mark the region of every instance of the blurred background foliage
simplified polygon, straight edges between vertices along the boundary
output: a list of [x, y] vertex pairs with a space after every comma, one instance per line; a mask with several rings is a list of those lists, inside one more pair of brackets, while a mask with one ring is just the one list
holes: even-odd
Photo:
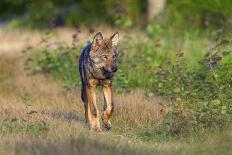
[[161, 9], [158, 15], [152, 17], [149, 15], [152, 10], [156, 10], [156, 3], [152, 3], [156, 0], [101, 0], [102, 2], [90, 0], [45, 0], [41, 1], [31, 0], [1, 0], [0, 5], [1, 10], [0, 15], [1, 22], [8, 23], [10, 27], [16, 28], [19, 27], [44, 28], [58, 26], [67, 26], [76, 27], [82, 25], [96, 25], [100, 23], [106, 24], [112, 26], [132, 27], [139, 26], [144, 26], [148, 24], [148, 21], [158, 23], [164, 26], [181, 29], [185, 29], [189, 27], [194, 28], [223, 27], [228, 28], [231, 23], [232, 9], [232, 0], [181, 0], [177, 1], [171, 0], [157, 0], [160, 3], [164, 3], [164, 9]]

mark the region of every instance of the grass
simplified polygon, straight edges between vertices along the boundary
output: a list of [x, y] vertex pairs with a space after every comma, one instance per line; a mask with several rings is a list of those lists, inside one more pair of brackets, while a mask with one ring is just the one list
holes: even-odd
[[[80, 97], [80, 91], [78, 90], [69, 91], [64, 93], [61, 85], [50, 77], [42, 75], [28, 76], [23, 67], [24, 58], [20, 56], [14, 56], [6, 54], [2, 54], [0, 60], [1, 66], [0, 70], [1, 74], [0, 92], [1, 111], [0, 109], [1, 117], [0, 121], [1, 145], [5, 150], [4, 154], [21, 152], [30, 154], [37, 151], [42, 154], [46, 153], [50, 154], [56, 152], [62, 154], [66, 153], [71, 154], [75, 153], [78, 151], [90, 154], [92, 152], [107, 154], [110, 152], [131, 153], [132, 155], [135, 151], [131, 148], [133, 145], [124, 143], [124, 136], [121, 136], [123, 140], [116, 133], [116, 131], [112, 133], [103, 133], [99, 135], [96, 133], [89, 132], [85, 127], [84, 122], [83, 106]], [[115, 96], [116, 103], [121, 103], [117, 106], [119, 107], [115, 114], [121, 117], [114, 117], [115, 127], [119, 124], [122, 124], [121, 129], [129, 124], [137, 126], [139, 125], [139, 121], [146, 121], [150, 119], [149, 121], [157, 121], [159, 116], [159, 110], [155, 108], [150, 110], [151, 114], [154, 114], [153, 119], [147, 116], [143, 118], [134, 118], [135, 114], [139, 113], [137, 108], [133, 107], [131, 115], [125, 115], [124, 112], [130, 112], [130, 109], [126, 108], [131, 103], [136, 105], [142, 102], [138, 101], [145, 101], [144, 104], [150, 104], [150, 107], [160, 107], [156, 101], [150, 102], [146, 101], [139, 91], [125, 97], [128, 98], [124, 103], [121, 102], [125, 96]], [[107, 139], [113, 140], [111, 134], [120, 141], [120, 145], [114, 145], [119, 142], [111, 142], [108, 144]], [[13, 152], [8, 152], [4, 145], [11, 144], [11, 149], [14, 148]], [[64, 150], [60, 152], [59, 147], [64, 145]], [[132, 98], [138, 102], [129, 102]], [[133, 98], [134, 96], [140, 94], [137, 98]], [[89, 147], [93, 148], [89, 153]], [[80, 147], [80, 151], [79, 149], [74, 147]], [[51, 145], [51, 148], [46, 145]], [[144, 109], [144, 114], [146, 109]], [[12, 138], [16, 136], [17, 138]]]
[[[91, 154], [231, 154], [232, 134], [230, 127], [222, 132], [216, 131], [200, 133], [194, 133], [197, 135], [190, 135], [186, 138], [165, 140], [157, 135], [153, 135], [157, 129], [155, 125], [161, 122], [170, 103], [163, 98], [154, 96], [148, 97], [144, 95], [144, 90], [140, 89], [135, 89], [129, 93], [121, 94], [114, 94], [116, 108], [112, 120], [113, 127], [111, 131], [107, 132], [98, 133], [90, 131], [85, 127], [83, 106], [80, 97], [80, 92], [79, 88], [65, 92], [62, 87], [63, 83], [46, 74], [41, 74], [31, 75], [30, 72], [24, 69], [24, 63], [28, 56], [23, 54], [18, 51], [14, 51], [16, 48], [7, 47], [7, 51], [0, 50], [0, 125], [0, 154]], [[34, 32], [20, 32], [22, 39], [24, 35], [33, 36]], [[11, 40], [13, 32], [4, 32], [5, 36]], [[98, 108], [102, 110], [102, 96], [98, 100]], [[66, 34], [70, 31], [60, 29], [58, 34]], [[26, 43], [22, 46], [20, 45], [18, 49], [22, 49]], [[83, 38], [88, 33], [84, 32]], [[34, 43], [38, 40], [35, 38]], [[98, 92], [98, 96], [102, 93]], [[0, 38], [6, 41], [6, 39]]]

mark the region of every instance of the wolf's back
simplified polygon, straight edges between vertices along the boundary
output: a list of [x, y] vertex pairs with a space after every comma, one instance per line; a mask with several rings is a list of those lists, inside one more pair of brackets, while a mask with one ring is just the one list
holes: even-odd
[[84, 49], [83, 50], [80, 56], [79, 61], [79, 70], [82, 82], [85, 82], [85, 74], [87, 73], [85, 73], [88, 60], [89, 56], [89, 53], [92, 45], [90, 44], [92, 43], [88, 43]]

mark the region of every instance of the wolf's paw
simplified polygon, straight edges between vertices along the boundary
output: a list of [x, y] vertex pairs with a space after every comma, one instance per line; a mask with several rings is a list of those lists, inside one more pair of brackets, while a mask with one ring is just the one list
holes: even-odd
[[104, 128], [108, 130], [110, 130], [112, 126], [110, 122], [111, 121], [108, 121], [103, 123], [104, 124]]
[[103, 130], [101, 129], [99, 124], [88, 124], [88, 128], [92, 131], [101, 132]]
[[90, 130], [93, 131], [98, 132], [102, 132], [102, 129], [99, 127], [91, 127]]

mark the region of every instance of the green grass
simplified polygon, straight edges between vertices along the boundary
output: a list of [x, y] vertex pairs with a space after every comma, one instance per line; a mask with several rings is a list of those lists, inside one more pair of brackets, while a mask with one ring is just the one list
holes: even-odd
[[[215, 45], [206, 34], [202, 34], [198, 32], [186, 32], [184, 36], [175, 38], [170, 34], [166, 34], [160, 27], [157, 32], [157, 28], [152, 29], [150, 28], [147, 33], [135, 32], [133, 36], [129, 35], [121, 39], [121, 45], [119, 46], [118, 71], [114, 78], [114, 87], [117, 93], [125, 92], [129, 92], [135, 89], [144, 89], [145, 94], [149, 97], [156, 95], [162, 96], [171, 103], [166, 113], [167, 115], [164, 121], [158, 126], [155, 126], [160, 130], [156, 133], [170, 137], [177, 137], [186, 135], [197, 130], [203, 130], [209, 128], [223, 128], [228, 124], [231, 117], [231, 95], [232, 90], [231, 75], [231, 62], [229, 61], [232, 56], [232, 46], [231, 41], [223, 40]], [[65, 44], [57, 44], [57, 49], [41, 48], [38, 47], [39, 51], [35, 49], [36, 53], [29, 60], [33, 62], [32, 69], [35, 72], [48, 73], [65, 82], [65, 89], [68, 90], [80, 86], [80, 79], [77, 70], [77, 60], [84, 45], [75, 44], [75, 47], [70, 47]], [[156, 35], [148, 35], [152, 32], [156, 32]], [[45, 43], [49, 45], [49, 38]], [[207, 42], [211, 42], [210, 47]]]
[[[220, 55], [231, 50], [231, 45], [219, 46], [212, 50], [208, 58], [214, 58], [211, 56], [221, 56], [222, 60], [218, 61], [219, 67], [213, 70], [204, 67], [210, 61], [198, 62], [203, 59], [208, 49], [215, 47], [216, 43], [206, 36], [188, 32], [184, 38], [176, 38], [161, 31], [154, 36], [150, 36], [148, 32], [138, 31], [132, 35], [125, 33], [119, 48], [119, 69], [114, 80], [114, 97], [116, 108], [112, 119], [113, 129], [99, 133], [90, 131], [85, 127], [83, 107], [80, 97], [79, 78], [76, 66], [77, 62], [76, 58], [84, 45], [79, 43], [73, 48], [63, 43], [57, 44], [56, 48], [50, 49], [45, 46], [33, 47], [34, 50], [21, 55], [2, 54], [0, 58], [0, 80], [0, 100], [1, 106], [0, 113], [1, 117], [0, 122], [0, 154], [179, 154], [230, 154], [231, 150], [231, 100], [230, 96], [231, 64], [231, 55]], [[167, 71], [168, 78], [164, 78], [164, 74], [157, 74], [163, 70]], [[98, 101], [99, 109], [102, 109], [102, 97]], [[204, 85], [204, 89], [194, 90], [199, 87], [199, 83]], [[188, 75], [186, 79], [179, 81], [179, 79]], [[216, 82], [215, 88], [210, 86]], [[200, 72], [201, 78], [196, 78]], [[184, 45], [180, 47], [179, 41]], [[98, 96], [102, 94], [97, 90]], [[183, 51], [185, 56], [180, 56]], [[215, 54], [219, 50], [219, 55]], [[218, 79], [214, 80], [216, 75]]]
[[22, 132], [26, 132], [30, 134], [35, 135], [43, 133], [45, 130], [46, 132], [46, 125], [42, 122], [27, 122], [24, 120], [18, 120], [17, 118], [13, 118], [9, 120], [1, 120], [0, 132], [4, 134], [9, 134], [13, 133], [16, 134]]

